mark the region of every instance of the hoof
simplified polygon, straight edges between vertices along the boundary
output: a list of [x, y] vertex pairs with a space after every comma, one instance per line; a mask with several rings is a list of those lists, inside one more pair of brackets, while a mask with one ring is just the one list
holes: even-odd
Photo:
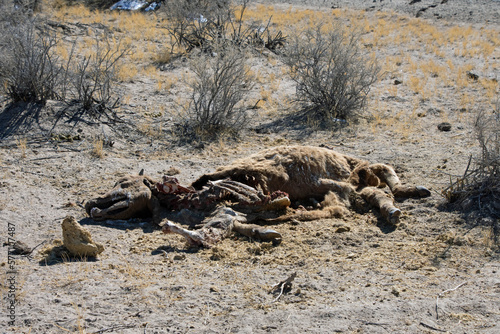
[[431, 192], [426, 188], [422, 186], [398, 186], [393, 192], [394, 197], [397, 198], [422, 198], [427, 197], [431, 195]]
[[271, 229], [267, 229], [263, 230], [259, 230], [255, 231], [255, 236], [262, 241], [268, 241], [281, 240], [282, 237], [281, 234]]
[[394, 225], [398, 224], [401, 213], [400, 209], [394, 208], [390, 210], [388, 216], [388, 222]]
[[421, 198], [428, 197], [431, 195], [431, 192], [426, 188], [422, 186], [416, 186], [416, 189], [418, 193]]
[[103, 218], [102, 215], [101, 210], [97, 207], [92, 207], [90, 210], [90, 217], [95, 220], [101, 220]]

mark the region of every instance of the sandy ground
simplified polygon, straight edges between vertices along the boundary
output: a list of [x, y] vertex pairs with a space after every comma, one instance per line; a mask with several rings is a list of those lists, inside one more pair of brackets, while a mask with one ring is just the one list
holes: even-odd
[[[278, 0], [272, 2], [284, 5], [303, 5], [306, 3], [309, 7], [322, 8], [326, 7], [335, 8], [352, 8], [360, 10], [373, 11], [394, 11], [424, 18], [441, 20], [441, 19], [459, 22], [499, 24], [500, 14], [498, 8], [499, 4], [499, 0], [461, 0], [457, 1], [447, 0], [313, 0], [305, 2], [300, 0]], [[267, 1], [259, 1], [264, 3]]]
[[[11, 108], [4, 97], [1, 103], [0, 180], [0, 214], [2, 243], [10, 237], [33, 247], [43, 242], [30, 259], [20, 256], [8, 257], [7, 247], [3, 247], [0, 259], [2, 308], [0, 324], [1, 333], [384, 333], [498, 333], [500, 320], [500, 267], [498, 245], [493, 245], [489, 219], [483, 219], [471, 224], [460, 212], [446, 206], [441, 192], [449, 183], [450, 177], [463, 174], [470, 155], [478, 152], [472, 129], [473, 112], [461, 111], [458, 101], [442, 96], [415, 102], [415, 94], [401, 88], [395, 97], [389, 89], [395, 76], [386, 76], [378, 86], [370, 108], [381, 107], [382, 123], [370, 122], [352, 126], [340, 132], [310, 131], [293, 123], [284, 127], [275, 113], [255, 114], [241, 140], [192, 145], [178, 144], [170, 130], [174, 121], [167, 115], [161, 120], [149, 124], [137, 109], [147, 110], [167, 97], [154, 93], [155, 85], [146, 79], [124, 84], [136, 94], [120, 111], [124, 124], [99, 124], [55, 118], [62, 106], [51, 101], [42, 109]], [[173, 167], [181, 171], [177, 176], [186, 185], [201, 175], [233, 160], [264, 148], [284, 144], [329, 145], [344, 153], [369, 160], [393, 165], [405, 183], [425, 185], [432, 191], [432, 197], [396, 203], [404, 213], [398, 227], [385, 225], [375, 210], [364, 214], [352, 213], [342, 219], [329, 219], [299, 223], [284, 223], [273, 227], [285, 237], [278, 247], [236, 236], [225, 240], [212, 249], [190, 249], [179, 236], [165, 235], [147, 219], [95, 222], [88, 218], [80, 205], [85, 200], [108, 191], [120, 176], [143, 170], [156, 179]], [[390, 9], [413, 18], [420, 7], [439, 4], [424, 12], [424, 19], [431, 19], [438, 29], [465, 23], [496, 29], [500, 28], [498, 1], [422, 1], [410, 6], [406, 1], [310, 1], [308, 7], [333, 6], [367, 9], [366, 16]], [[67, 215], [74, 215], [106, 249], [97, 259], [68, 259], [57, 262], [49, 262], [40, 251], [61, 237], [61, 221]], [[273, 285], [295, 273], [291, 291], [279, 297], [269, 293]], [[484, 105], [480, 90], [474, 86], [466, 86], [479, 108]], [[14, 326], [10, 325], [10, 292], [15, 289]], [[498, 66], [478, 72], [483, 76], [499, 78]], [[452, 124], [451, 132], [440, 132], [436, 126], [444, 120]], [[103, 139], [115, 144], [96, 150], [96, 142]], [[284, 1], [282, 6], [303, 6], [303, 1]], [[293, 86], [283, 78], [282, 88], [293, 93]], [[252, 62], [270, 72], [261, 57]], [[48, 133], [79, 135], [71, 140]], [[396, 73], [396, 79], [409, 80], [406, 73]], [[419, 118], [408, 118], [410, 113], [419, 113]], [[498, 44], [494, 56], [500, 57]]]

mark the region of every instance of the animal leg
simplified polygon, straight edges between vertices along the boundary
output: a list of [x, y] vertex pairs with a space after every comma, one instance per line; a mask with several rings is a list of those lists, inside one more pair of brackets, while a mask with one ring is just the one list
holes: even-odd
[[212, 246], [226, 237], [232, 232], [233, 228], [234, 222], [240, 220], [245, 222], [245, 218], [237, 214], [236, 212], [229, 208], [223, 207], [219, 207], [211, 216], [204, 220], [204, 224], [202, 228], [196, 231], [189, 231], [167, 220], [162, 229], [163, 233], [167, 234], [170, 233], [176, 233], [184, 236], [189, 244], [197, 246], [212, 247]]
[[383, 164], [374, 164], [369, 167], [379, 179], [383, 182], [388, 185], [392, 192], [395, 197], [400, 198], [422, 198], [427, 197], [431, 195], [430, 191], [426, 188], [422, 186], [416, 186], [402, 185], [396, 173], [393, 168], [387, 165]]
[[233, 227], [233, 231], [234, 231], [245, 236], [263, 241], [276, 241], [281, 240], [281, 234], [271, 229], [266, 228], [258, 225], [242, 223], [235, 221]]
[[[296, 213], [284, 215], [276, 218], [270, 218], [264, 219], [266, 222], [275, 223], [283, 222], [292, 220], [303, 221], [309, 221], [321, 219], [326, 219], [335, 217], [339, 218], [343, 216], [348, 212], [346, 208], [350, 205], [349, 197], [356, 194], [350, 185], [334, 181], [328, 182], [332, 180], [326, 180], [323, 184], [324, 188], [330, 185], [331, 189], [336, 189], [336, 191], [328, 191], [321, 203], [322, 209], [307, 211], [297, 211]], [[341, 189], [341, 194], [337, 191]], [[339, 198], [340, 195], [343, 198]]]
[[328, 192], [332, 192], [336, 194], [343, 200], [348, 201], [349, 196], [354, 190], [352, 186], [349, 183], [337, 181], [330, 179], [319, 179], [318, 181], [317, 190], [313, 193], [324, 194], [328, 194]]
[[300, 221], [308, 221], [343, 216], [346, 212], [346, 206], [349, 206], [349, 196], [355, 191], [349, 183], [337, 181], [330, 179], [319, 179], [313, 191], [316, 194], [325, 194], [324, 199], [321, 203], [324, 209], [318, 210], [306, 211], [298, 212], [294, 214], [281, 216], [273, 219], [266, 219], [266, 221], [275, 223], [278, 222], [293, 220], [294, 219]]
[[148, 208], [151, 213], [152, 213], [153, 223], [157, 225], [161, 222], [161, 204], [157, 197], [155, 196], [151, 196], [151, 198], [148, 203]]
[[164, 224], [162, 228], [162, 232], [166, 234], [174, 233], [179, 234], [186, 238], [186, 241], [191, 245], [201, 246], [204, 245], [205, 240], [204, 239], [204, 235], [201, 233], [197, 231], [190, 231], [179, 226], [167, 220], [165, 224]]
[[359, 194], [371, 205], [375, 207], [379, 208], [382, 215], [388, 222], [392, 224], [396, 224], [399, 222], [399, 218], [401, 214], [400, 210], [394, 206], [393, 200], [386, 194], [381, 190], [374, 187], [365, 187]]

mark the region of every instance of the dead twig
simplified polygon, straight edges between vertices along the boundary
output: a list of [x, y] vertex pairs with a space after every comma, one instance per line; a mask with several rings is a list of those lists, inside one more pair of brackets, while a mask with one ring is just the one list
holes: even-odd
[[436, 314], [436, 319], [439, 319], [438, 311], [438, 307], [439, 297], [443, 296], [445, 293], [457, 290], [457, 289], [466, 284], [467, 284], [467, 282], [463, 282], [454, 288], [443, 291], [437, 295], [436, 300], [436, 304], [435, 308]]
[[106, 332], [110, 332], [121, 329], [124, 329], [133, 328], [137, 326], [132, 324], [128, 324], [126, 325], [119, 325], [106, 328], [90, 333], [93, 334], [101, 334]]
[[43, 241], [31, 249], [29, 253], [27, 254], [23, 254], [22, 256], [26, 257], [30, 262], [33, 258], [32, 253], [33, 255], [34, 250], [45, 243], [47, 241]]
[[292, 282], [295, 278], [297, 274], [295, 271], [293, 274], [292, 274], [286, 279], [272, 286], [272, 287], [269, 293], [274, 293], [279, 290], [280, 290], [280, 292], [278, 296], [272, 301], [273, 303], [279, 300], [279, 299], [285, 291], [291, 290]]
[[386, 326], [390, 326], [390, 324], [388, 323], [381, 323], [371, 322], [361, 319], [356, 319], [359, 320], [361, 322], [365, 325], [379, 326], [383, 327]]
[[420, 325], [426, 328], [437, 331], [442, 332], [447, 332], [444, 330], [438, 329], [438, 328], [428, 325], [422, 322], [420, 322]]

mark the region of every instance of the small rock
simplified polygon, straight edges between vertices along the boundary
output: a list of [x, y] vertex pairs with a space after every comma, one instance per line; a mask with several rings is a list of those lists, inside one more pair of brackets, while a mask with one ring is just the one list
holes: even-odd
[[[23, 242], [21, 241], [16, 241], [11, 245], [12, 249], [13, 250], [9, 250], [9, 254], [18, 255], [26, 255], [31, 254], [32, 250], [30, 247]], [[8, 243], [4, 243], [4, 246], [9, 245]]]
[[174, 260], [178, 261], [183, 260], [187, 257], [183, 254], [178, 254], [174, 256], [173, 259]]
[[451, 130], [452, 125], [450, 123], [446, 122], [441, 122], [443, 123], [438, 124], [437, 128], [441, 131], [447, 132]]
[[400, 291], [395, 287], [394, 286], [391, 292], [394, 296], [399, 297], [400, 295]]
[[437, 115], [442, 113], [442, 110], [435, 108], [430, 108], [427, 110], [427, 114], [432, 115]]
[[433, 272], [437, 271], [437, 268], [428, 266], [426, 267], [420, 268], [424, 271], [429, 272]]
[[394, 81], [394, 85], [399, 85], [403, 83], [401, 80], [395, 79]]
[[342, 226], [338, 227], [335, 231], [335, 233], [340, 233], [349, 232], [351, 230], [349, 226]]
[[473, 80], [476, 81], [480, 78], [479, 77], [478, 75], [474, 73], [469, 71], [469, 72], [466, 73], [468, 78]]
[[171, 176], [177, 175], [181, 173], [181, 172], [178, 168], [174, 167], [170, 167], [165, 173], [166, 175]]

